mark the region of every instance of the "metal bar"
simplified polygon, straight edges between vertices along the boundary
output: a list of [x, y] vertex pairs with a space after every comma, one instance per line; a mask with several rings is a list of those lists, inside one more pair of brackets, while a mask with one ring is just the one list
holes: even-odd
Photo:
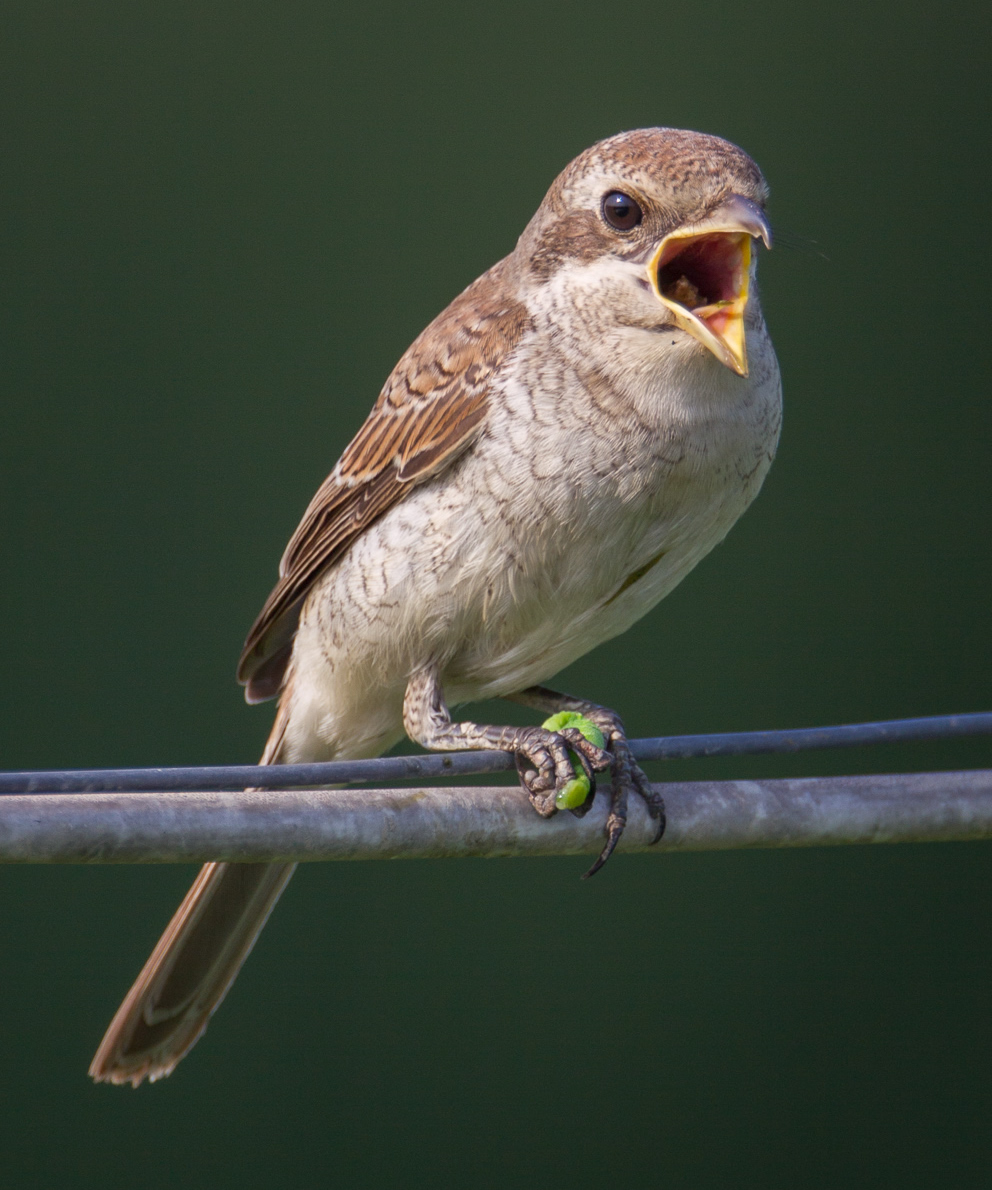
[[[591, 812], [581, 820], [565, 812], [547, 820], [539, 818], [517, 786], [268, 792], [167, 793], [154, 797], [129, 793], [24, 795], [0, 800], [0, 863], [165, 863], [209, 860], [265, 861], [543, 855], [595, 852], [601, 848], [608, 798], [601, 791]], [[673, 783], [657, 787], [666, 799], [669, 826], [655, 852], [715, 849], [992, 838], [992, 770], [776, 780]], [[620, 850], [647, 851], [655, 830], [640, 799], [634, 799]]]
[[[247, 788], [282, 789], [295, 787], [414, 780], [510, 771], [515, 767], [513, 755], [498, 750], [274, 766], [255, 765], [20, 772], [0, 772], [0, 794], [124, 791], [141, 792], [236, 790]], [[992, 713], [971, 713], [814, 728], [647, 738], [631, 741], [635, 757], [642, 761], [687, 758], [780, 753], [992, 735]]]

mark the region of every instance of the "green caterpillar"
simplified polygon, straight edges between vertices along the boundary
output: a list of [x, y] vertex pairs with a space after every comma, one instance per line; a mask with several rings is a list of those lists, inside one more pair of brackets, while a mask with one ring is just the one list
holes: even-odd
[[[605, 737], [596, 725], [580, 714], [573, 712], [559, 712], [546, 720], [541, 727], [556, 732], [566, 728], [577, 728], [588, 741], [599, 748], [604, 748], [606, 744]], [[576, 755], [571, 749], [569, 753], [576, 770], [576, 775], [556, 796], [556, 807], [563, 810], [577, 808], [585, 802], [590, 792], [591, 786], [589, 779], [581, 769]]]

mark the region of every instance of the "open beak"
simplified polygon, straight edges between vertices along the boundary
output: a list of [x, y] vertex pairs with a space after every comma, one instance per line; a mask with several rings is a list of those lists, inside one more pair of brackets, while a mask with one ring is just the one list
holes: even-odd
[[677, 325], [709, 349], [721, 362], [743, 377], [748, 374], [744, 320], [749, 288], [752, 238], [761, 238], [767, 248], [771, 247], [771, 228], [764, 213], [755, 202], [734, 193], [699, 224], [685, 226], [662, 239], [648, 264], [649, 281], [658, 299], [671, 311]]

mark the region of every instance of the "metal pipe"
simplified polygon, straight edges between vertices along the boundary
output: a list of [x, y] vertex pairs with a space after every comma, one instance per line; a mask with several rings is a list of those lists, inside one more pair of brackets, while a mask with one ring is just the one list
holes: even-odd
[[[127, 793], [18, 795], [0, 799], [0, 863], [172, 863], [210, 860], [264, 861], [574, 854], [600, 850], [608, 799], [601, 791], [590, 814], [581, 819], [563, 812], [549, 820], [539, 819], [518, 786], [478, 787], [141, 794]], [[657, 786], [667, 802], [668, 827], [655, 852], [756, 847], [981, 839], [992, 837], [992, 770], [795, 779], [673, 783]], [[633, 797], [620, 851], [647, 851], [654, 829], [639, 799]]]

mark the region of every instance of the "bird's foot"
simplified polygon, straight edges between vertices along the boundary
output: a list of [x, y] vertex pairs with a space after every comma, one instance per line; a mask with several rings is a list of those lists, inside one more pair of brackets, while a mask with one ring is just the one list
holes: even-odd
[[576, 727], [566, 726], [557, 731], [542, 727], [486, 726], [467, 721], [453, 722], [445, 701], [436, 664], [416, 671], [409, 679], [404, 701], [404, 725], [410, 738], [428, 748], [437, 750], [492, 749], [517, 753], [522, 784], [537, 812], [547, 818], [559, 808], [558, 796], [577, 780], [576, 764], [591, 788], [583, 805], [572, 811], [580, 814], [591, 805], [595, 790], [594, 772], [609, 768], [612, 762], [611, 753], [589, 741]]
[[521, 784], [538, 813], [544, 817], [551, 817], [560, 806], [560, 797], [577, 778], [576, 763], [586, 778], [589, 789], [581, 805], [571, 807], [571, 812], [579, 818], [592, 806], [596, 791], [595, 773], [610, 768], [612, 759], [608, 751], [589, 741], [578, 728], [570, 727], [552, 730], [542, 727], [507, 729], [511, 734], [510, 742], [500, 745], [517, 753], [517, 769]]
[[656, 824], [656, 833], [652, 843], [657, 843], [663, 835], [665, 827], [665, 814], [664, 799], [653, 789], [649, 780], [632, 755], [622, 722], [617, 714], [605, 708], [597, 708], [599, 714], [585, 712], [588, 718], [600, 728], [607, 740], [607, 747], [612, 756], [611, 773], [611, 805], [605, 828], [606, 841], [600, 855], [583, 877], [587, 879], [599, 871], [609, 858], [618, 843], [626, 825], [628, 800], [631, 793], [639, 794], [643, 799], [651, 816]]
[[[648, 778], [633, 757], [620, 716], [610, 709], [539, 687], [533, 687], [513, 696], [513, 700], [543, 711], [571, 711], [582, 715], [598, 727], [605, 738], [611, 772], [611, 805], [605, 828], [606, 841], [600, 855], [583, 877], [587, 879], [600, 870], [614, 851], [626, 825], [628, 803], [631, 792], [641, 795], [656, 825], [655, 844], [663, 836], [666, 822], [664, 800], [653, 788]], [[573, 813], [585, 813], [592, 804], [592, 792], [585, 804]]]
[[[570, 711], [590, 721], [602, 733], [605, 748], [593, 743], [573, 721], [553, 730], [548, 727], [500, 727], [453, 721], [444, 698], [437, 665], [429, 665], [411, 674], [404, 699], [404, 724], [410, 738], [430, 749], [451, 751], [465, 748], [494, 749], [517, 753], [520, 782], [539, 815], [550, 818], [563, 805], [579, 818], [590, 810], [595, 794], [595, 772], [611, 769], [611, 803], [605, 829], [606, 841], [601, 853], [584, 877], [594, 875], [613, 853], [626, 825], [630, 792], [641, 795], [657, 825], [655, 843], [661, 838], [665, 825], [664, 803], [633, 758], [620, 717], [610, 709], [536, 686], [511, 696], [513, 700], [553, 715]], [[579, 768], [588, 786], [583, 802], [577, 806], [572, 803]]]

